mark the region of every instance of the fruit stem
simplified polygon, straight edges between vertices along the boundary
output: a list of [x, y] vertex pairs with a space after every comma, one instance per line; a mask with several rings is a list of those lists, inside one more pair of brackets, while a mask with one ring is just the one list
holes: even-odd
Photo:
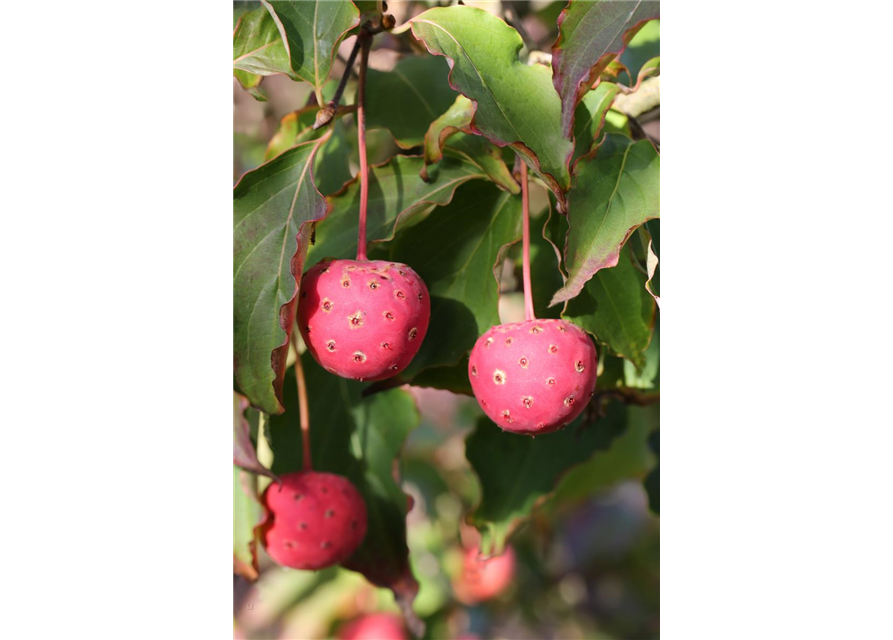
[[296, 357], [294, 368], [296, 376], [296, 383], [299, 400], [299, 419], [302, 439], [303, 462], [302, 467], [303, 471], [312, 471], [312, 465], [310, 443], [310, 435], [309, 414], [308, 397], [302, 361], [297, 342], [298, 329], [296, 325], [292, 332], [292, 344], [294, 348]]
[[522, 264], [525, 308], [525, 319], [528, 321], [536, 319], [534, 309], [532, 294], [530, 267], [530, 245], [528, 179], [528, 168], [526, 162], [521, 161], [521, 170], [522, 205], [523, 217], [523, 233], [522, 240], [523, 260]]
[[361, 29], [357, 38], [361, 40], [361, 47], [362, 51], [358, 84], [357, 101], [357, 125], [360, 168], [359, 172], [360, 184], [359, 227], [358, 236], [357, 261], [367, 261], [366, 248], [366, 225], [368, 201], [368, 171], [366, 145], [365, 108], [365, 89], [368, 61], [372, 36], [366, 31]]

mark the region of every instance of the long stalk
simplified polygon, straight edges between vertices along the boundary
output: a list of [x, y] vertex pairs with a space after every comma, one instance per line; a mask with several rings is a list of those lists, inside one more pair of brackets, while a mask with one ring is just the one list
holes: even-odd
[[525, 309], [525, 319], [529, 321], [536, 319], [534, 311], [530, 269], [530, 238], [528, 182], [528, 168], [526, 162], [521, 161], [521, 170], [522, 205], [523, 215], [523, 232], [522, 241], [523, 261], [522, 265], [523, 271], [523, 278]]
[[295, 325], [292, 332], [292, 344], [294, 348], [296, 357], [294, 368], [296, 376], [296, 383], [299, 401], [299, 418], [302, 440], [303, 461], [302, 468], [303, 471], [312, 471], [312, 462], [310, 444], [310, 434], [309, 413], [308, 396], [303, 368], [300, 353], [298, 349], [297, 340], [298, 329]]
[[366, 145], [365, 106], [365, 95], [366, 75], [371, 42], [371, 35], [361, 29], [358, 38], [362, 40], [362, 51], [358, 84], [357, 105], [357, 118], [358, 140], [360, 167], [360, 195], [357, 261], [367, 261], [366, 246], [366, 225], [368, 202], [368, 171]]

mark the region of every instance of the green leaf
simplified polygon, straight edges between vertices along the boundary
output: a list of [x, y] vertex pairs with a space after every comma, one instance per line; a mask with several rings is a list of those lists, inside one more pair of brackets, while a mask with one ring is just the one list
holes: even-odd
[[659, 217], [660, 201], [659, 181], [660, 159], [653, 145], [647, 139], [633, 143], [630, 139], [620, 135], [609, 134], [592, 158], [584, 157], [577, 163], [575, 187], [570, 194], [568, 202], [568, 218], [569, 228], [565, 249], [567, 283], [553, 296], [552, 304], [563, 302], [578, 295], [587, 281], [601, 269], [616, 265], [622, 247], [632, 232], [645, 221]]
[[634, 265], [628, 248], [624, 248], [615, 267], [600, 270], [588, 281], [579, 295], [569, 301], [562, 317], [573, 322], [596, 337], [599, 342], [608, 346], [614, 353], [629, 360], [640, 370], [645, 364], [645, 350], [650, 342], [655, 316], [655, 303], [645, 288], [645, 276]]
[[[363, 384], [334, 376], [324, 371], [307, 352], [302, 357], [309, 399], [311, 452], [314, 469], [346, 476], [364, 497], [368, 513], [368, 532], [361, 546], [343, 565], [361, 573], [375, 585], [392, 589], [405, 615], [412, 616], [412, 602], [418, 587], [410, 569], [406, 539], [407, 498], [393, 477], [393, 469], [406, 436], [419, 424], [419, 414], [412, 395], [404, 389], [391, 389], [362, 399]], [[279, 474], [302, 470], [302, 446], [298, 415], [299, 402], [295, 388], [294, 372], [289, 370], [284, 393], [285, 414], [270, 419], [269, 440], [274, 456], [273, 471]]]
[[424, 164], [421, 174], [427, 180], [427, 165], [441, 161], [444, 154], [444, 147], [449, 138], [450, 149], [446, 151], [452, 156], [460, 158], [481, 168], [495, 184], [512, 193], [520, 193], [520, 186], [515, 180], [505, 163], [500, 149], [482, 137], [473, 135], [471, 129], [471, 121], [474, 114], [474, 104], [460, 93], [450, 108], [430, 124], [424, 138]]
[[456, 96], [447, 79], [449, 69], [445, 59], [433, 56], [409, 56], [400, 60], [392, 70], [385, 72], [369, 69], [367, 73], [367, 85], [366, 112], [368, 128], [382, 127], [388, 129], [399, 146], [406, 149], [421, 145], [430, 124], [450, 107]]
[[586, 94], [576, 109], [574, 124], [574, 130], [575, 148], [572, 161], [572, 166], [576, 164], [579, 158], [589, 153], [600, 134], [603, 128], [606, 115], [614, 100], [619, 90], [617, 85], [607, 82], [600, 82], [596, 88]]
[[654, 298], [659, 308], [660, 305], [659, 288], [659, 220], [651, 223], [646, 223], [641, 229], [647, 242], [646, 251], [646, 270], [648, 278], [645, 285], [647, 290]]
[[402, 231], [389, 246], [388, 259], [410, 265], [425, 281], [431, 297], [431, 319], [427, 336], [419, 351], [403, 375], [407, 380], [428, 367], [455, 365], [473, 346], [479, 335], [491, 326], [499, 323], [497, 269], [501, 264], [509, 245], [520, 239], [521, 199], [498, 189], [487, 181], [474, 181], [457, 190], [452, 202], [431, 212], [423, 221]]
[[346, 127], [340, 118], [329, 125], [332, 129], [331, 137], [322, 147], [315, 160], [313, 171], [320, 192], [328, 196], [341, 190], [347, 182], [354, 178], [350, 170], [351, 147], [347, 137]]
[[502, 189], [514, 194], [519, 194], [521, 189], [505, 162], [501, 150], [480, 136], [459, 133], [450, 140], [444, 152], [451, 157], [462, 159], [480, 168], [492, 182]]
[[569, 161], [573, 148], [571, 142], [562, 136], [560, 125], [561, 103], [551, 85], [549, 69], [540, 65], [525, 65], [517, 57], [523, 45], [520, 35], [499, 18], [481, 9], [462, 6], [429, 9], [412, 20], [412, 32], [415, 38], [422, 41], [431, 53], [448, 57], [452, 62], [450, 84], [477, 105], [471, 127], [472, 131], [482, 134], [497, 146], [510, 146], [527, 159], [530, 166], [553, 189], [563, 208], [565, 193], [570, 187]]
[[[649, 507], [655, 514], [659, 515], [659, 496], [660, 492], [659, 475], [659, 462], [645, 479], [643, 484], [649, 499]], [[649, 439], [649, 444], [655, 455], [659, 456], [659, 430], [653, 433]]]
[[451, 391], [453, 393], [469, 396], [473, 395], [468, 373], [469, 360], [467, 354], [456, 365], [448, 366], [431, 367], [424, 370], [412, 379], [412, 385], [416, 387], [433, 388]]
[[250, 581], [257, 580], [258, 574], [257, 541], [255, 537], [255, 528], [260, 521], [262, 513], [262, 508], [256, 496], [256, 479], [234, 465], [233, 470], [233, 520], [234, 528], [233, 545], [234, 573], [241, 575]]
[[556, 508], [579, 502], [596, 492], [629, 478], [641, 478], [649, 469], [653, 463], [653, 457], [649, 449], [649, 438], [659, 422], [659, 406], [640, 407], [632, 405], [626, 407], [627, 417], [627, 428], [615, 438], [605, 450], [596, 452], [588, 461], [575, 467], [563, 476], [546, 506], [547, 515], [553, 515]]
[[291, 74], [287, 53], [282, 41], [277, 25], [265, 7], [259, 7], [242, 15], [233, 33], [233, 58], [234, 74], [245, 89], [256, 87], [263, 76], [277, 74]]
[[561, 251], [552, 238], [563, 238], [566, 233], [566, 217], [552, 211], [551, 205], [543, 216], [531, 220], [531, 275], [533, 294], [534, 310], [537, 318], [559, 318], [562, 309], [558, 306], [548, 307], [552, 294], [563, 286], [564, 277], [560, 267]]
[[466, 441], [466, 456], [478, 477], [481, 485], [481, 501], [468, 520], [483, 533], [482, 546], [484, 553], [501, 553], [509, 536], [528, 519], [536, 503], [553, 490], [566, 472], [587, 460], [597, 451], [607, 449], [613, 439], [623, 431], [626, 425], [625, 406], [614, 402], [608, 405], [606, 415], [591, 423], [586, 423], [586, 412], [561, 431], [536, 438], [524, 437], [503, 431], [486, 418], [480, 418], [475, 429]]
[[[265, 468], [258, 459], [252, 435], [252, 423], [256, 435], [259, 413], [249, 408], [249, 401], [243, 396], [234, 392], [233, 422], [234, 444], [234, 454], [233, 458], [234, 464], [248, 471], [276, 479], [275, 475]], [[250, 420], [246, 415], [246, 410], [252, 414]]]
[[[435, 205], [449, 203], [457, 187], [470, 180], [486, 177], [484, 173], [473, 165], [453, 159], [443, 160], [432, 173], [430, 182], [423, 181], [419, 174], [423, 161], [420, 157], [397, 156], [382, 165], [369, 167], [369, 194], [367, 216], [367, 240], [371, 242], [391, 240], [395, 232]], [[342, 191], [330, 198], [331, 212], [316, 228], [316, 241], [308, 253], [307, 267], [327, 257], [346, 258], [356, 255], [359, 200], [359, 183], [355, 180]]]
[[320, 145], [326, 141], [324, 137], [298, 145], [243, 176], [234, 188], [234, 299], [234, 360], [236, 381], [253, 406], [271, 414], [280, 413], [283, 409], [279, 401], [289, 340], [294, 321], [295, 301], [310, 229], [307, 223], [324, 217], [328, 209], [326, 201], [315, 187], [311, 167]]
[[460, 93], [456, 98], [452, 105], [442, 114], [431, 122], [425, 134], [424, 139], [423, 157], [426, 165], [438, 162], [443, 158], [443, 147], [447, 139], [458, 132], [463, 132], [471, 135], [471, 124], [475, 109], [474, 103]]
[[608, 64], [618, 56], [646, 21], [659, 16], [660, 3], [656, 1], [621, 2], [606, 0], [570, 2], [559, 18], [559, 35], [552, 47], [553, 84], [561, 100], [561, 129], [568, 138], [573, 130], [574, 115], [577, 104]]
[[660, 355], [659, 340], [659, 317], [656, 317], [653, 333], [647, 348], [644, 352], [644, 364], [638, 368], [631, 360], [623, 360], [623, 381], [625, 386], [631, 389], [658, 390], [660, 385], [659, 376], [659, 359]]
[[316, 90], [319, 104], [323, 102], [321, 91], [328, 78], [336, 50], [348, 31], [359, 24], [359, 11], [350, 0], [329, 0], [275, 1], [261, 0], [275, 22], [287, 53], [292, 75], [311, 84]]
[[287, 114], [281, 118], [279, 126], [268, 144], [264, 157], [264, 162], [272, 159], [299, 142], [315, 139], [326, 131], [322, 129], [314, 131], [311, 127], [314, 123], [319, 110], [318, 106], [314, 105]]

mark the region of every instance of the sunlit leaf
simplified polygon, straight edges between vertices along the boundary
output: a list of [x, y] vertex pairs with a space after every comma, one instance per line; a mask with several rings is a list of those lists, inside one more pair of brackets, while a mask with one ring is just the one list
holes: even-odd
[[324, 218], [328, 208], [325, 199], [315, 186], [311, 166], [325, 137], [298, 145], [243, 176], [234, 188], [234, 266], [233, 287], [235, 376], [241, 390], [253, 405], [270, 414], [280, 413], [283, 409], [279, 401], [289, 340], [294, 321], [296, 295], [309, 238], [310, 222]]
[[265, 7], [259, 7], [242, 15], [233, 33], [233, 58], [234, 74], [245, 89], [258, 86], [262, 76], [278, 74], [291, 74], [288, 57], [275, 21]]
[[553, 296], [552, 305], [565, 301], [578, 295], [587, 281], [601, 269], [616, 265], [623, 245], [632, 232], [644, 222], [660, 216], [660, 194], [659, 187], [660, 159], [653, 145], [647, 140], [635, 142], [621, 135], [609, 134], [592, 158], [584, 157], [576, 165], [575, 187], [570, 194], [568, 206], [569, 229], [565, 249], [567, 283]]
[[648, 20], [659, 16], [660, 2], [648, 0], [622, 1], [602, 0], [570, 2], [559, 18], [559, 35], [552, 47], [553, 84], [561, 99], [561, 130], [568, 139], [573, 129], [573, 123], [576, 106], [606, 66], [620, 54], [636, 33]]
[[448, 57], [452, 62], [450, 84], [477, 105], [471, 125], [472, 131], [480, 133], [499, 146], [510, 146], [527, 159], [530, 167], [543, 178], [563, 205], [565, 193], [570, 186], [569, 160], [573, 149], [570, 140], [562, 136], [560, 125], [561, 103], [552, 86], [550, 70], [540, 64], [526, 65], [517, 58], [523, 45], [520, 35], [499, 18], [481, 9], [463, 6], [430, 9], [412, 19], [412, 33], [432, 53]]
[[350, 0], [329, 0], [275, 1], [262, 0], [262, 4], [267, 8], [277, 27], [286, 51], [292, 75], [311, 84], [320, 96], [322, 88], [329, 76], [334, 56], [340, 43], [348, 31], [359, 24], [359, 11]]

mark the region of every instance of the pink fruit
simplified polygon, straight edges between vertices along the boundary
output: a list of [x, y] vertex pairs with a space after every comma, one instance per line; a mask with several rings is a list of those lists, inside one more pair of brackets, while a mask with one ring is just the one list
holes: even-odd
[[367, 511], [362, 497], [350, 481], [340, 475], [310, 471], [304, 471], [281, 475], [282, 485], [272, 482], [263, 494], [262, 501], [267, 515], [261, 527], [261, 540], [271, 558], [278, 564], [298, 569], [319, 569], [334, 565], [348, 558], [362, 542], [367, 530]]
[[469, 549], [466, 553], [461, 576], [454, 586], [458, 598], [469, 605], [491, 599], [502, 593], [511, 583], [514, 577], [516, 560], [514, 551], [511, 547], [507, 547], [503, 554], [487, 559], [483, 559], [478, 548]]
[[412, 269], [404, 264], [381, 261], [334, 260], [321, 262], [309, 269], [303, 277], [298, 308], [298, 326], [305, 343], [316, 361], [329, 371], [345, 378], [370, 381], [392, 377], [405, 369], [418, 351], [427, 331], [430, 317], [430, 302], [426, 285]]
[[561, 320], [546, 319], [493, 326], [479, 338], [470, 355], [469, 376], [473, 392], [485, 413], [503, 430], [533, 435], [555, 431], [567, 425], [582, 412], [592, 395], [596, 381], [597, 354], [591, 338], [575, 325]]
[[379, 613], [362, 616], [346, 625], [339, 634], [339, 640], [407, 640], [407, 636], [404, 630], [402, 620], [399, 616], [392, 614]]

